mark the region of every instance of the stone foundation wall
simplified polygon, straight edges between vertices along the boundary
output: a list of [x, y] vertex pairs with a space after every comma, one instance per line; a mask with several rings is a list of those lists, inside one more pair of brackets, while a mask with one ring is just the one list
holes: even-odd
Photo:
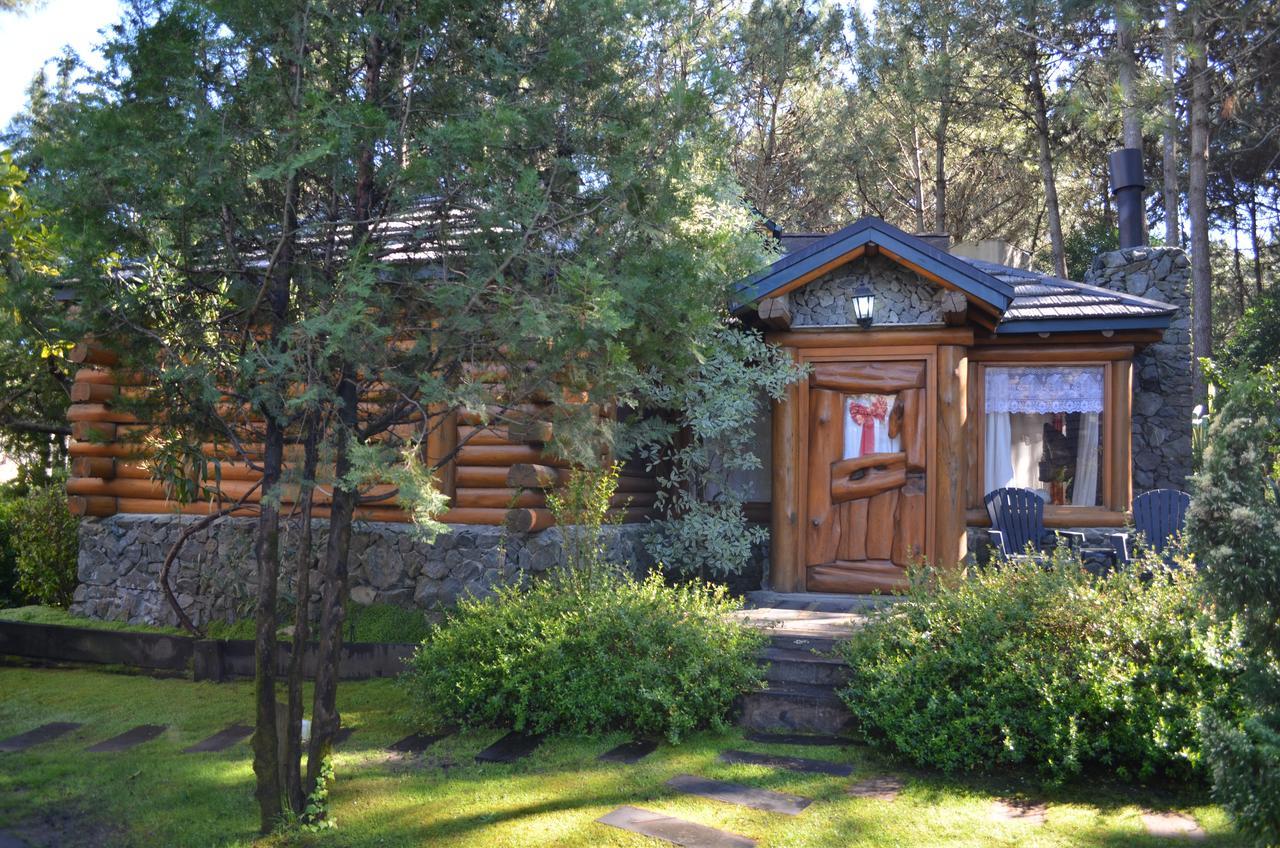
[[963, 312], [967, 306], [963, 293], [948, 291], [882, 255], [853, 262], [837, 269], [790, 293], [792, 326], [843, 326], [853, 324], [852, 307], [853, 292], [865, 281], [875, 293], [873, 320], [875, 326], [913, 324], [942, 324], [948, 312]]
[[[454, 525], [431, 544], [419, 539], [411, 525], [359, 521], [352, 530], [350, 582], [352, 601], [360, 604], [385, 603], [439, 612], [466, 595], [484, 596], [500, 585], [521, 582], [555, 567], [561, 562], [562, 529], [556, 528], [520, 537], [500, 528], [474, 525]], [[123, 515], [81, 521], [78, 581], [72, 612], [101, 619], [164, 625], [178, 624], [157, 583], [164, 557], [183, 529], [198, 519], [190, 516]], [[216, 620], [232, 621], [251, 614], [256, 582], [253, 552], [254, 519], [227, 519], [194, 535], [184, 545], [169, 579], [181, 606], [199, 627]], [[608, 558], [639, 572], [653, 565], [641, 542], [649, 528], [636, 524], [604, 528]], [[283, 601], [292, 602], [296, 528], [289, 528], [282, 537], [283, 571], [280, 594]], [[323, 552], [327, 539], [327, 522], [318, 522], [314, 549]], [[318, 601], [322, 586], [318, 571], [312, 571], [313, 600]]]
[[1133, 436], [1132, 446], [1134, 494], [1161, 487], [1184, 489], [1191, 470], [1191, 415], [1194, 398], [1190, 325], [1190, 264], [1182, 249], [1141, 247], [1107, 252], [1098, 256], [1084, 280], [1088, 283], [1162, 301], [1179, 308], [1160, 342], [1148, 346], [1134, 359]]

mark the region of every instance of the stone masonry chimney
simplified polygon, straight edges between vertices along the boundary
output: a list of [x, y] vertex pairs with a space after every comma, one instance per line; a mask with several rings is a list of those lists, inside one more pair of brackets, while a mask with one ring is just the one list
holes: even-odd
[[1145, 348], [1134, 360], [1133, 435], [1132, 445], [1134, 493], [1165, 487], [1184, 489], [1191, 470], [1191, 418], [1194, 396], [1190, 328], [1189, 290], [1190, 268], [1187, 256], [1180, 248], [1138, 246], [1099, 254], [1084, 279], [1087, 283], [1165, 302], [1178, 308], [1161, 340]]

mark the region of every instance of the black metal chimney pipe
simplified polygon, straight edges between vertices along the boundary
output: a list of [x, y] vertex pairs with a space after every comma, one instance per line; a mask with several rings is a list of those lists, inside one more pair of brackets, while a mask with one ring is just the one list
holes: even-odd
[[1125, 248], [1146, 246], [1143, 195], [1145, 184], [1142, 165], [1142, 151], [1136, 148], [1124, 148], [1113, 151], [1109, 156], [1111, 189], [1116, 204], [1120, 247]]

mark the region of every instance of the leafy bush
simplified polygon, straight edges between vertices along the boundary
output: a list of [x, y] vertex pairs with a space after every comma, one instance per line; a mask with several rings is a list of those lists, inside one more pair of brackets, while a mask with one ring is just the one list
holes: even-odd
[[0, 608], [14, 607], [24, 603], [24, 598], [18, 588], [17, 553], [13, 543], [14, 514], [17, 501], [0, 496]]
[[725, 616], [735, 607], [722, 588], [693, 583], [669, 587], [655, 574], [642, 581], [616, 574], [592, 579], [573, 573], [539, 582], [525, 591], [505, 587], [492, 598], [465, 601], [421, 644], [403, 681], [411, 699], [413, 721], [428, 731], [446, 726], [502, 726], [531, 731], [592, 732], [618, 728], [641, 734], [662, 734], [673, 741], [701, 725], [723, 728], [734, 697], [758, 686], [762, 675], [754, 657], [764, 637]]
[[867, 739], [883, 739], [915, 763], [948, 771], [988, 771], [1007, 765], [1029, 768], [1053, 783], [1097, 767], [1130, 778], [1188, 778], [1203, 771], [1197, 717], [1203, 706], [1216, 703], [1230, 712], [1232, 670], [1213, 660], [1227, 640], [1200, 601], [1194, 568], [1187, 563], [1168, 567], [1154, 557], [1100, 579], [1087, 573], [1073, 555], [1061, 549], [1049, 565], [1007, 564], [930, 587], [918, 574], [907, 600], [883, 614], [842, 647], [851, 668], [850, 684], [841, 693]]
[[11, 521], [11, 544], [14, 550], [18, 589], [27, 597], [39, 603], [58, 606], [69, 606], [76, 585], [78, 548], [77, 519], [68, 512], [65, 488], [60, 482], [32, 490], [26, 496], [14, 503]]
[[1201, 472], [1193, 479], [1195, 493], [1188, 517], [1187, 536], [1203, 569], [1205, 593], [1223, 620], [1239, 626], [1245, 671], [1240, 682], [1248, 711], [1243, 719], [1216, 709], [1205, 714], [1206, 757], [1210, 765], [1215, 795], [1242, 830], [1260, 845], [1280, 845], [1280, 460], [1280, 377], [1273, 368], [1263, 368], [1246, 377], [1241, 374], [1211, 424]]

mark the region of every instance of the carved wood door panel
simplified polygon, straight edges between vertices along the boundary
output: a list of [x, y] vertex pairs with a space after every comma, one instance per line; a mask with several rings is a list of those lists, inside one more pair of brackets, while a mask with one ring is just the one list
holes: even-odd
[[807, 469], [807, 522], [805, 541], [806, 590], [813, 592], [856, 593], [901, 591], [906, 585], [906, 565], [924, 555], [926, 530], [927, 397], [926, 361], [818, 362], [811, 373]]

